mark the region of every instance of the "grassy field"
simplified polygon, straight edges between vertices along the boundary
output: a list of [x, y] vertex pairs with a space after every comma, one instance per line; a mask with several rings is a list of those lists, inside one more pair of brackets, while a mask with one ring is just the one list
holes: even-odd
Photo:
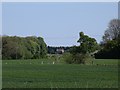
[[2, 65], [3, 63], [2, 71], [3, 69], [3, 88], [117, 88], [118, 86], [118, 60], [110, 59], [112, 60], [94, 60], [94, 64], [92, 65], [88, 65], [70, 64], [61, 63], [55, 62], [54, 65], [52, 60], [47, 60], [47, 59], [45, 60], [7, 60], [3, 60]]

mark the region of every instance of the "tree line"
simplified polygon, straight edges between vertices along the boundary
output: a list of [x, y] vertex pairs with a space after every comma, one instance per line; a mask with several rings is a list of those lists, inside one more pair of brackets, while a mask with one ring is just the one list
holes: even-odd
[[[70, 64], [73, 63], [81, 64], [85, 64], [91, 60], [88, 58], [104, 59], [120, 59], [120, 20], [118, 19], [114, 19], [110, 21], [107, 28], [104, 33], [103, 37], [102, 38], [102, 42], [99, 44], [97, 43], [95, 38], [92, 38], [87, 35], [84, 34], [84, 32], [80, 32], [79, 34], [79, 38], [77, 42], [81, 44], [78, 46], [73, 46], [65, 56], [65, 61]], [[94, 62], [92, 61], [91, 61], [92, 64]]]
[[95, 58], [108, 59], [116, 59], [120, 58], [120, 24], [119, 26], [120, 20], [118, 19], [114, 19], [109, 22], [107, 29], [106, 29], [102, 38], [102, 41], [99, 45], [97, 42], [95, 38], [89, 37], [89, 36], [84, 34], [84, 32], [80, 32], [79, 34], [79, 38], [77, 42], [80, 43], [79, 46], [64, 47], [64, 46], [59, 47], [47, 46], [42, 37], [31, 36], [27, 37], [9, 36], [2, 36], [2, 59], [35, 59], [46, 58], [47, 56], [47, 54], [55, 54], [57, 53], [57, 49], [64, 49], [65, 53], [63, 57], [65, 58], [67, 63], [83, 63], [83, 65], [86, 61], [86, 58], [95, 57]]
[[[68, 46], [49, 46], [47, 47], [48, 51], [48, 54], [57, 54], [57, 52], [58, 54], [57, 49], [63, 49], [65, 53], [66, 52], [69, 52], [69, 49], [72, 47]], [[61, 54], [62, 54], [62, 53], [61, 52]]]
[[42, 58], [46, 57], [47, 53], [47, 46], [42, 37], [31, 36], [27, 37], [10, 36], [9, 36], [2, 36], [2, 59], [35, 59]]

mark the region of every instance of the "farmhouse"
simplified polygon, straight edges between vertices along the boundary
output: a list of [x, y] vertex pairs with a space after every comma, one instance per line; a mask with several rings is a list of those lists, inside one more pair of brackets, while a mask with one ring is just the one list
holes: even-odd
[[63, 54], [64, 53], [64, 49], [62, 48], [57, 48], [56, 51], [57, 54]]

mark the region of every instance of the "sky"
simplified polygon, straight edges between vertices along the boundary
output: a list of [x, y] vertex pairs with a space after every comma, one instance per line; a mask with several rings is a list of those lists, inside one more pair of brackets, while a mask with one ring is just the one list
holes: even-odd
[[3, 2], [119, 2], [119, 0], [0, 0]]
[[85, 34], [96, 39], [98, 43], [101, 41], [102, 41], [102, 37], [104, 33], [104, 32], [107, 28], [109, 21], [115, 18], [118, 18], [118, 3], [116, 2], [69, 2], [22, 2], [5, 2], [3, 3], [2, 4], [2, 34], [5, 35], [14, 36], [14, 35], [26, 37], [27, 36], [39, 36], [43, 37], [47, 45], [52, 46], [67, 46], [80, 45], [76, 42], [79, 38], [79, 32], [83, 31]]

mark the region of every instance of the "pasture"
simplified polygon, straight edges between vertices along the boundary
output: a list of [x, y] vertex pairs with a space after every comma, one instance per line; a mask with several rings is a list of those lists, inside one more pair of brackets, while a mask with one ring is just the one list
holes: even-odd
[[118, 88], [118, 60], [110, 59], [112, 60], [94, 60], [94, 61], [93, 65], [89, 65], [71, 64], [59, 63], [55, 61], [44, 59], [40, 59], [42, 60], [3, 60], [2, 63], [2, 76], [3, 80], [2, 85], [3, 88]]

